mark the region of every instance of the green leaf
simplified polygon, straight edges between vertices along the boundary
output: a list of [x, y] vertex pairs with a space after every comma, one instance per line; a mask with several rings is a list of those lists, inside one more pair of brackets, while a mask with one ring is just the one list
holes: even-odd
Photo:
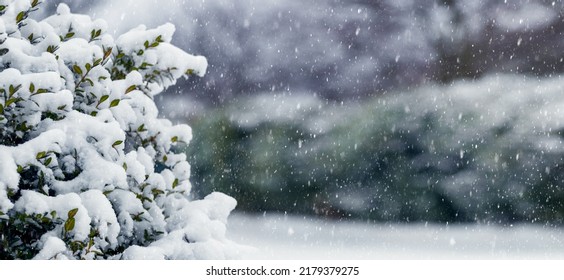
[[59, 110], [64, 110], [66, 107], [66, 105], [63, 105], [56, 108]]
[[136, 85], [133, 85], [129, 86], [126, 90], [125, 94], [126, 94], [136, 89], [137, 87]]
[[29, 90], [32, 94], [35, 90], [35, 85], [32, 83], [31, 82], [29, 86]]
[[95, 34], [95, 37], [97, 37], [101, 35], [101, 31], [103, 30], [99, 29], [98, 29]]
[[118, 106], [120, 102], [120, 99], [115, 99], [113, 100], [112, 100], [110, 104], [110, 108]]
[[0, 106], [0, 114], [4, 114], [4, 107], [1, 103]]
[[103, 60], [104, 59], [100, 58], [96, 60], [95, 60], [93, 64], [95, 66], [100, 65], [100, 62], [101, 64]]
[[48, 154], [44, 151], [39, 152], [36, 156], [37, 161], [38, 160], [46, 157], [47, 155]]
[[70, 32], [65, 35], [65, 39], [73, 38], [72, 37], [76, 34], [74, 32]]
[[155, 47], [159, 46], [159, 42], [155, 42], [150, 45], [151, 48], [155, 48]]
[[75, 224], [75, 220], [74, 218], [70, 218], [65, 222], [64, 227], [65, 231], [68, 232], [72, 231], [74, 228]]
[[78, 211], [78, 208], [75, 208], [71, 210], [68, 213], [68, 219], [70, 219], [74, 218]]
[[83, 72], [81, 68], [77, 65], [73, 65], [73, 67], [72, 67], [74, 72], [77, 73], [77, 74], [82, 76]]
[[16, 16], [16, 23], [20, 23], [24, 18], [25, 17], [25, 13], [26, 12], [22, 11]]
[[102, 103], [108, 99], [109, 97], [109, 95], [103, 95], [100, 99], [98, 103], [98, 105]]
[[51, 211], [50, 215], [54, 218], [52, 219], [56, 218], [57, 214], [57, 212], [55, 211]]
[[31, 5], [33, 9], [34, 6], [35, 7], [40, 4], [39, 0], [33, 0]]
[[189, 75], [193, 75], [194, 74], [194, 70], [192, 69], [187, 69], [185, 73], [185, 74]]
[[145, 62], [144, 62], [140, 65], [139, 69], [144, 70], [151, 66], [153, 66], [152, 64]]
[[11, 85], [9, 87], [9, 95], [10, 97], [14, 95], [21, 87], [21, 84], [14, 87], [13, 85]]
[[87, 71], [87, 72], [91, 70], [92, 67], [90, 63], [86, 63], [85, 67]]
[[12, 99], [8, 99], [6, 102], [5, 107], [7, 107], [11, 105], [13, 103], [15, 103], [24, 99], [19, 98], [10, 98]]
[[39, 89], [38, 89], [36, 93], [37, 94], [47, 93], [49, 91], [46, 89], [41, 89], [43, 88]]
[[18, 125], [17, 124], [16, 130], [20, 131], [25, 132], [29, 130], [29, 128], [26, 123], [28, 122], [26, 121], [24, 121], [24, 122]]
[[0, 5], [0, 12], [1, 12], [5, 10], [7, 6], [5, 5]]
[[24, 170], [22, 166], [20, 165], [17, 166], [17, 171], [18, 173], [22, 173]]
[[142, 125], [138, 127], [137, 131], [140, 132], [146, 131], [145, 126], [143, 123]]
[[154, 197], [156, 197], [161, 194], [164, 194], [164, 191], [156, 189], [152, 189], [151, 191]]
[[84, 249], [85, 247], [85, 243], [81, 241], [72, 241], [71, 243], [70, 241], [69, 247], [72, 251], [73, 252], [75, 253]]
[[112, 144], [112, 148], [113, 147], [117, 146], [123, 143], [123, 141], [119, 140], [117, 141], [116, 141]]
[[149, 47], [149, 41], [145, 41], [144, 44], [144, 46], [147, 50]]
[[156, 37], [155, 41], [160, 43], [165, 41], [162, 40], [162, 35], [160, 35]]
[[57, 46], [51, 45], [47, 47], [47, 52], [52, 53], [53, 53], [59, 49], [59, 47]]
[[128, 167], [126, 163], [122, 163], [124, 164], [122, 165], [125, 171], [127, 171]]
[[178, 136], [175, 136], [171, 138], [171, 141], [174, 143], [178, 141]]
[[46, 166], [50, 166], [49, 165], [52, 161], [52, 157], [50, 157], [45, 161], [44, 165]]
[[176, 178], [173, 183], [172, 186], [173, 189], [177, 187], [179, 183], [179, 182], [178, 178]]

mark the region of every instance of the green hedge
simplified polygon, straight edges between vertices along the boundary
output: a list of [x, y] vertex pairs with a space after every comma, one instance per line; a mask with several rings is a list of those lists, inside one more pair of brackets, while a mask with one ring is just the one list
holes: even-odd
[[[238, 101], [228, 107], [208, 112], [193, 123], [196, 132], [194, 141], [187, 152], [192, 159], [193, 181], [199, 191], [206, 193], [213, 189], [225, 192], [237, 198], [240, 211], [274, 211], [391, 221], [476, 222], [508, 224], [521, 221], [561, 224], [564, 211], [564, 193], [561, 187], [564, 149], [557, 107], [562, 101], [559, 87], [560, 79], [537, 80], [511, 76], [489, 77], [476, 83], [460, 82], [451, 86], [422, 88], [411, 92], [391, 94], [353, 105], [328, 104], [320, 100], [289, 95], [261, 96]], [[299, 108], [304, 102], [310, 105]]]

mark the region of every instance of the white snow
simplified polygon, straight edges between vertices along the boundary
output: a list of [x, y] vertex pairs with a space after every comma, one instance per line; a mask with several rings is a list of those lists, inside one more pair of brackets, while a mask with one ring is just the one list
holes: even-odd
[[255, 250], [247, 251], [243, 258], [250, 259], [285, 259], [289, 260], [312, 259], [334, 259], [349, 260], [372, 259], [564, 259], [564, 230], [557, 228], [550, 228], [534, 225], [519, 224], [509, 227], [502, 227], [493, 225], [465, 224], [444, 225], [419, 223], [413, 224], [379, 224], [375, 222], [327, 220], [309, 217], [288, 216], [280, 214], [252, 215], [235, 213], [229, 217], [227, 236], [234, 241], [255, 247]]
[[46, 236], [45, 241], [43, 247], [39, 253], [33, 258], [36, 260], [61, 259], [68, 259], [62, 254], [66, 252], [66, 246], [64, 242], [60, 239], [56, 237], [52, 236]]
[[90, 190], [80, 194], [83, 206], [86, 208], [91, 219], [91, 223], [95, 225], [99, 233], [100, 237], [99, 244], [106, 245], [105, 239], [107, 239], [111, 248], [114, 249], [118, 243], [117, 238], [120, 231], [120, 227], [114, 212], [112, 206], [101, 191], [97, 190]]
[[0, 211], [5, 213], [9, 210], [14, 206], [12, 202], [8, 199], [8, 189], [16, 190], [17, 188], [20, 178], [20, 177], [17, 171], [17, 166], [15, 161], [11, 153], [10, 148], [2, 146], [0, 146], [0, 158], [2, 159], [0, 162], [0, 178], [3, 178], [0, 182]]
[[515, 31], [524, 29], [529, 30], [533, 30], [547, 26], [558, 17], [557, 11], [539, 3], [527, 3], [514, 10], [506, 10], [499, 14], [496, 21], [499, 23], [500, 27], [511, 31]]

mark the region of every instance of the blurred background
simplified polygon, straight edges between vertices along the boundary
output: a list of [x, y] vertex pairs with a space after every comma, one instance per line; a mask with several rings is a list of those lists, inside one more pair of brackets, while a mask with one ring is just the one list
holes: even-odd
[[195, 139], [184, 149], [190, 158], [195, 196], [203, 196], [213, 191], [225, 192], [238, 200], [238, 211], [253, 213], [274, 212], [339, 219], [399, 222], [467, 222], [506, 225], [522, 222], [544, 225], [561, 225], [564, 221], [564, 78], [560, 76], [564, 69], [564, 2], [542, 0], [311, 0], [205, 0], [183, 1], [129, 0], [103, 1], [47, 1], [53, 11], [58, 2], [67, 2], [73, 11], [107, 19], [111, 31], [117, 34], [143, 23], [151, 28], [172, 21], [177, 29], [173, 42], [190, 53], [206, 56], [210, 65], [206, 76], [182, 81], [157, 98], [161, 115], [192, 126]]

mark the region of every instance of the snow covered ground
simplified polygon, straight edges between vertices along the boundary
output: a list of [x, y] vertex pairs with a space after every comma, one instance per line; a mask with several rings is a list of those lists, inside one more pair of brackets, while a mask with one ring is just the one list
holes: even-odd
[[229, 219], [227, 236], [233, 240], [242, 244], [254, 246], [256, 250], [245, 255], [244, 258], [253, 259], [458, 259], [564, 259], [564, 229], [527, 225], [516, 225], [512, 227], [503, 227], [487, 225], [469, 225], [377, 224], [358, 221], [346, 221], [324, 220], [307, 217], [286, 216], [278, 214], [250, 215], [235, 213]]

